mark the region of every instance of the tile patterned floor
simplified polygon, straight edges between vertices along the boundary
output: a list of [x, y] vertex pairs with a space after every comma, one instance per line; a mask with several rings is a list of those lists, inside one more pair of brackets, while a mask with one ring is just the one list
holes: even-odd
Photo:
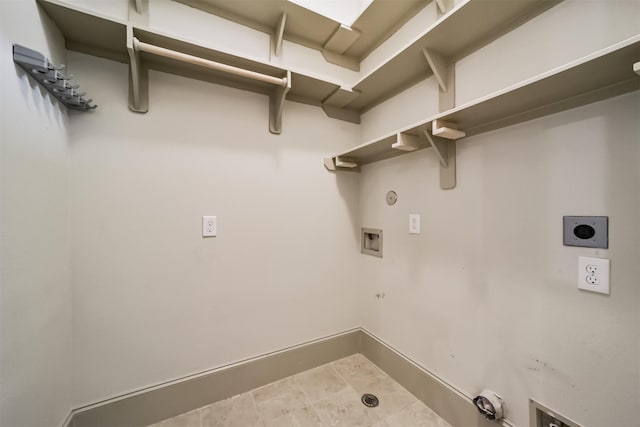
[[[357, 427], [451, 427], [450, 425], [362, 355], [356, 354], [233, 397], [155, 424], [151, 427]], [[381, 400], [377, 408], [366, 408], [359, 399], [365, 393], [375, 394]]]

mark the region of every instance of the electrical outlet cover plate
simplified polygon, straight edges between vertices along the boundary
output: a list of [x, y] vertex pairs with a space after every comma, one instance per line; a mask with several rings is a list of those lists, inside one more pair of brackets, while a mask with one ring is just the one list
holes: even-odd
[[608, 239], [608, 216], [563, 216], [563, 244], [566, 246], [590, 247], [595, 248], [608, 249], [609, 244]]
[[217, 236], [217, 216], [202, 216], [202, 237], [213, 237]]
[[409, 233], [412, 234], [420, 234], [421, 232], [421, 223], [420, 214], [409, 214]]
[[578, 276], [578, 288], [584, 290], [610, 295], [609, 270], [610, 263], [609, 259], [594, 258], [586, 257], [579, 257]]

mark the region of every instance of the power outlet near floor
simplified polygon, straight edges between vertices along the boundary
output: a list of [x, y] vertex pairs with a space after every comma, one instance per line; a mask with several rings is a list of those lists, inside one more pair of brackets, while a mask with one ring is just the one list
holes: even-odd
[[584, 290], [610, 295], [610, 283], [609, 279], [610, 263], [609, 259], [594, 258], [588, 257], [579, 257], [578, 276], [578, 288]]

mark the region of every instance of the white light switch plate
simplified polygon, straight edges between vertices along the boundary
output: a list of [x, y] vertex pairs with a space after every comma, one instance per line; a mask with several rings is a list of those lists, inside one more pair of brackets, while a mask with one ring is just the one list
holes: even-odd
[[610, 264], [609, 259], [594, 258], [586, 257], [579, 257], [578, 276], [578, 288], [584, 290], [610, 295], [610, 282], [609, 280]]
[[420, 234], [421, 230], [421, 225], [420, 214], [409, 214], [409, 233], [412, 234]]
[[202, 237], [213, 237], [217, 235], [217, 216], [202, 216]]

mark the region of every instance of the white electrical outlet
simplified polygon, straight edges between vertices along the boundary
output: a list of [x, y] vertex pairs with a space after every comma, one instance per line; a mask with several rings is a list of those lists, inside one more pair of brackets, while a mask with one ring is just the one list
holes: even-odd
[[578, 274], [578, 288], [589, 291], [610, 295], [609, 270], [610, 261], [607, 259], [584, 257], [579, 257]]
[[420, 234], [421, 230], [421, 225], [420, 214], [409, 214], [409, 233], [412, 234]]
[[217, 235], [217, 216], [202, 216], [202, 237], [213, 237]]

